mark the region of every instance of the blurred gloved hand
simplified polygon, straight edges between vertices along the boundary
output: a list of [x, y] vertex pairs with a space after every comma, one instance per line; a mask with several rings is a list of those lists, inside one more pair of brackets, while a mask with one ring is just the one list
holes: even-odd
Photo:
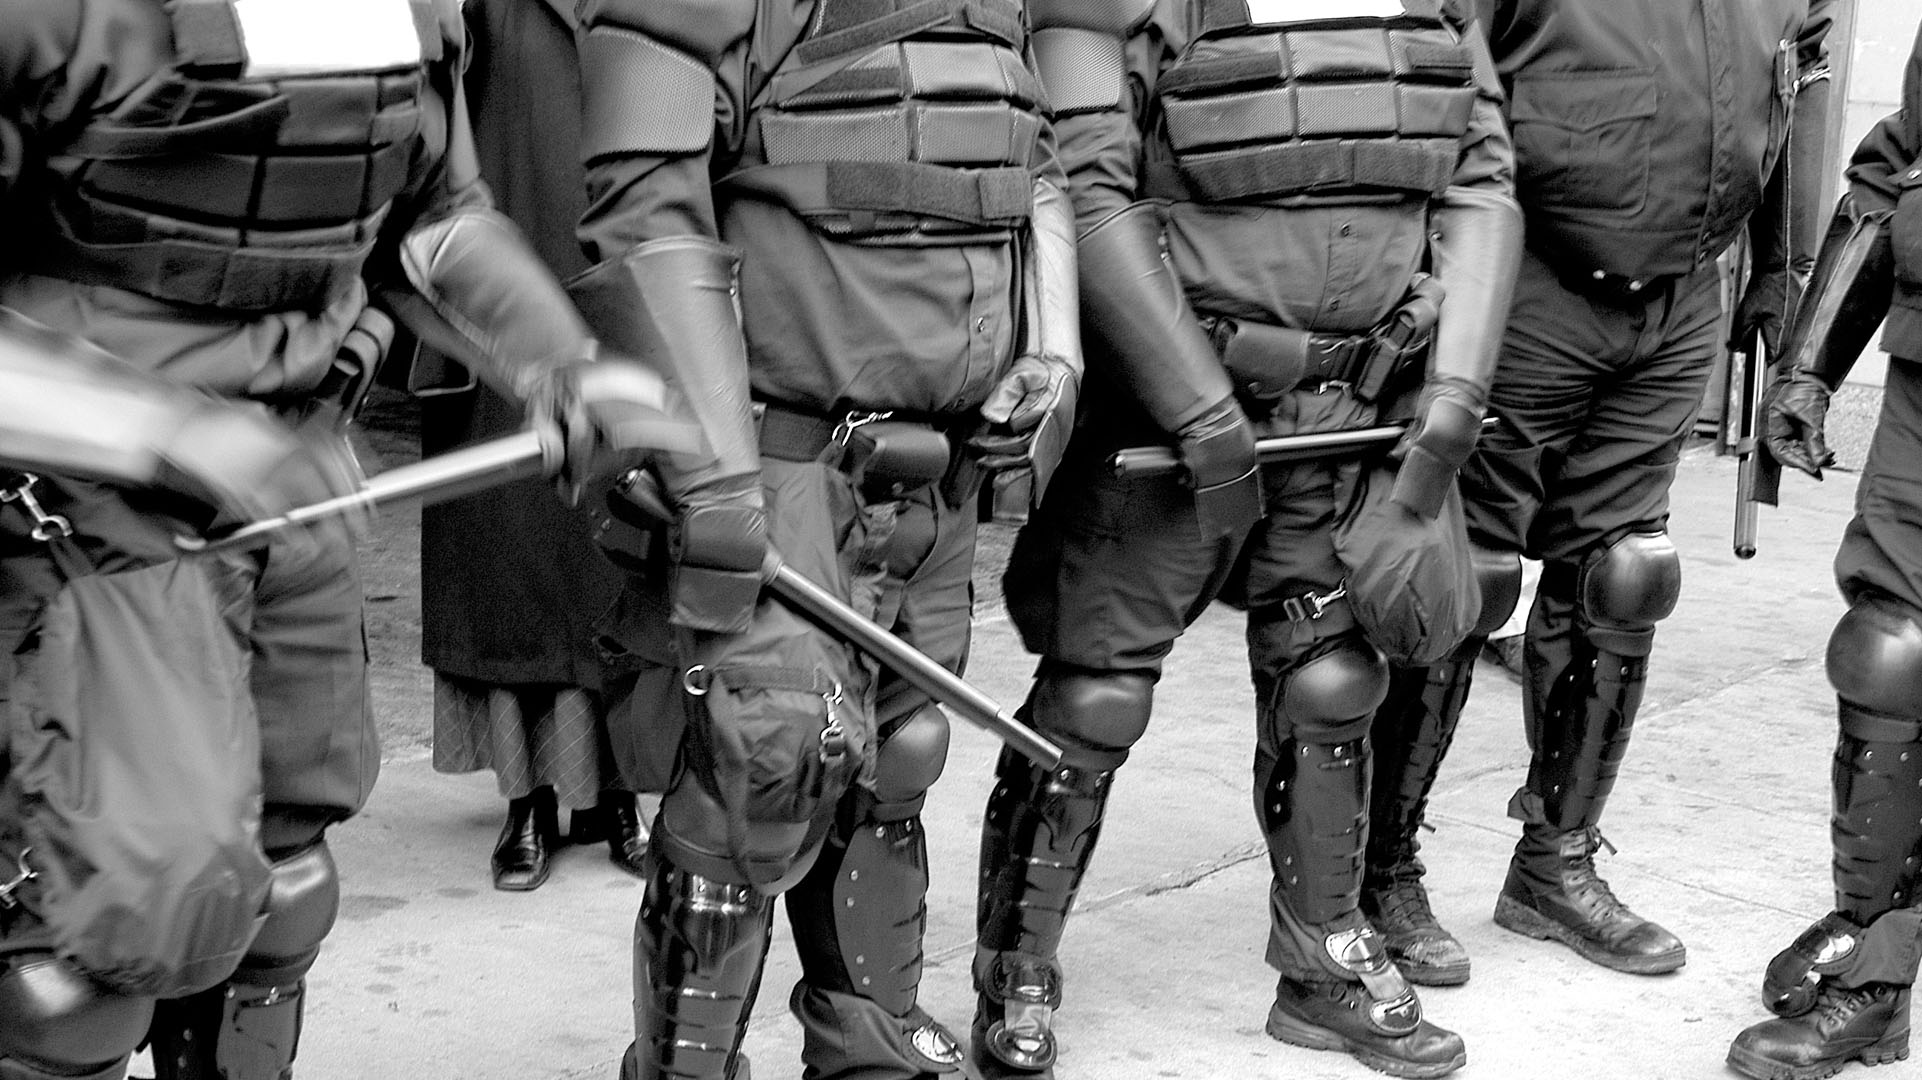
[[[151, 485], [204, 502], [217, 512], [216, 525], [244, 524], [277, 516], [294, 509], [360, 490], [365, 477], [344, 434], [331, 422], [308, 423], [295, 430], [281, 423], [262, 404], [209, 398], [205, 405], [187, 414], [179, 428], [158, 447], [158, 463]], [[369, 519], [365, 513], [345, 519], [357, 536], [364, 533]]]
[[1835, 455], [1826, 445], [1824, 428], [1832, 390], [1820, 377], [1805, 369], [1782, 373], [1765, 391], [1763, 406], [1766, 445], [1771, 455], [1779, 462], [1797, 469], [1818, 480], [1822, 479], [1821, 468], [1835, 464]]
[[579, 505], [585, 489], [607, 480], [654, 453], [693, 453], [701, 447], [700, 433], [681, 400], [657, 373], [630, 360], [611, 358], [566, 362], [547, 371], [527, 390], [527, 419], [547, 444], [559, 447], [562, 464], [556, 483], [569, 505]]

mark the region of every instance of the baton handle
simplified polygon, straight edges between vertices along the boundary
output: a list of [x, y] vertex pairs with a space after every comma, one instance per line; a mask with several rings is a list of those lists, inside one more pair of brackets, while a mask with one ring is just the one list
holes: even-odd
[[[1363, 428], [1256, 439], [1257, 460], [1264, 465], [1296, 461], [1339, 457], [1363, 452], [1398, 441], [1407, 432], [1408, 424], [1386, 424]], [[1168, 446], [1140, 446], [1119, 450], [1110, 455], [1108, 462], [1114, 476], [1125, 478], [1161, 476], [1180, 473], [1184, 466], [1178, 451]], [[1496, 423], [1495, 417], [1485, 417], [1481, 423], [1484, 430]]]

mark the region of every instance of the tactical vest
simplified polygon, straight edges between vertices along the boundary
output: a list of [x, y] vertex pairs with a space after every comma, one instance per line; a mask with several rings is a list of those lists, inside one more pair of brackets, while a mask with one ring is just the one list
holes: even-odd
[[95, 118], [47, 162], [55, 195], [48, 234], [28, 257], [27, 269], [52, 276], [120, 287], [172, 302], [240, 311], [321, 309], [357, 278], [392, 202], [406, 183], [421, 121], [425, 64], [443, 57], [443, 33], [431, 0], [363, 0], [352, 7], [376, 12], [385, 31], [377, 42], [351, 41], [303, 54], [298, 28], [279, 31], [281, 51], [270, 66], [248, 55], [247, 34], [265, 50], [265, 30], [244, 25], [231, 0], [175, 0], [167, 5], [177, 59], [173, 69], [113, 112]]
[[1476, 98], [1472, 53], [1436, 0], [1404, 0], [1405, 15], [1262, 24], [1252, 22], [1245, 0], [1200, 0], [1200, 32], [1158, 81], [1153, 129], [1144, 170], [1144, 195], [1203, 203], [1264, 200], [1299, 196], [1395, 193], [1433, 198], [1447, 187], [1456, 169]]
[[722, 189], [777, 201], [831, 237], [879, 243], [954, 240], [1017, 228], [1031, 215], [1031, 157], [1041, 125], [1039, 83], [1024, 62], [1026, 30], [1022, 6], [1013, 0], [820, 0], [805, 37], [783, 60], [756, 99], [741, 161], [721, 182]]

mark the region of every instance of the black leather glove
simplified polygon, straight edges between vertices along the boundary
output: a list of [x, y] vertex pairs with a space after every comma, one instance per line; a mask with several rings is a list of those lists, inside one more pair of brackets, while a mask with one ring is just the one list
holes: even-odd
[[1785, 373], [1772, 382], [1765, 393], [1763, 404], [1766, 444], [1771, 455], [1779, 462], [1800, 470], [1817, 480], [1822, 480], [1821, 468], [1835, 464], [1836, 458], [1825, 442], [1825, 421], [1832, 393], [1831, 387], [1818, 376], [1806, 370], [1796, 370]]
[[680, 399], [655, 372], [630, 360], [607, 359], [574, 361], [548, 368], [528, 387], [526, 405], [528, 421], [546, 443], [560, 447], [562, 465], [556, 482], [570, 505], [579, 505], [586, 489], [603, 487], [610, 478], [663, 450], [687, 453], [700, 448], [699, 434]]

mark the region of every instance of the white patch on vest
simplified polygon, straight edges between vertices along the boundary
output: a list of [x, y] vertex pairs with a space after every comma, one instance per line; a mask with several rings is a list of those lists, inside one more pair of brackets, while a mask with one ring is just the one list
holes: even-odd
[[257, 78], [361, 72], [415, 66], [422, 61], [421, 45], [408, 0], [233, 0], [249, 61], [244, 77]]
[[1267, 25], [1350, 18], [1385, 18], [1403, 16], [1406, 10], [1400, 0], [1246, 0], [1252, 24]]

